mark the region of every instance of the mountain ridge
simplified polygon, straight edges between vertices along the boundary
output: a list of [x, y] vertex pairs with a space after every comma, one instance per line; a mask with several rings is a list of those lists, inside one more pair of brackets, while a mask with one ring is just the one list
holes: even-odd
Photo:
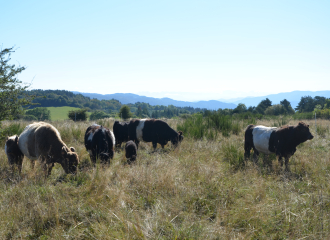
[[88, 93], [75, 91], [71, 91], [75, 94], [81, 94], [86, 97], [95, 98], [99, 100], [106, 100], [115, 99], [119, 101], [123, 104], [133, 103], [140, 102], [148, 103], [153, 106], [158, 105], [165, 105], [163, 106], [173, 105], [177, 107], [184, 107], [205, 108], [209, 110], [226, 109], [224, 108], [234, 109], [238, 104], [242, 103], [246, 105], [247, 107], [252, 106], [256, 106], [263, 100], [267, 98], [274, 104], [279, 104], [282, 100], [286, 99], [290, 102], [292, 107], [295, 108], [301, 100], [301, 97], [309, 96], [313, 97], [318, 96], [330, 98], [330, 90], [326, 90], [322, 91], [300, 91], [284, 92], [275, 94], [271, 94], [263, 96], [253, 97], [253, 96], [242, 98], [229, 99], [225, 102], [218, 100], [202, 100], [193, 102], [176, 100], [167, 97], [161, 98], [157, 98], [142, 96], [136, 94], [130, 93], [99, 94], [97, 93]]

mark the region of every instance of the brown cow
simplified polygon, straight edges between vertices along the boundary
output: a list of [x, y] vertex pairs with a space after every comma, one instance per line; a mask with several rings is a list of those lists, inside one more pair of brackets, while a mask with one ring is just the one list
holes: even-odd
[[289, 159], [295, 152], [298, 145], [308, 140], [314, 139], [312, 135], [309, 130], [309, 125], [302, 122], [300, 122], [295, 126], [285, 126], [278, 128], [274, 127], [270, 127], [251, 125], [248, 126], [245, 132], [245, 155], [244, 153], [246, 159], [250, 157], [250, 150], [253, 149], [254, 151], [254, 158], [257, 162], [257, 158], [260, 152], [269, 155], [267, 154], [275, 153], [279, 157], [279, 161], [283, 167], [282, 157], [286, 158], [285, 159], [285, 166], [288, 171], [288, 163]]
[[[50, 124], [43, 122], [35, 122], [25, 127], [25, 128], [18, 138], [18, 144], [18, 148], [11, 141], [7, 140], [5, 148], [8, 158], [10, 164], [16, 163], [19, 167], [21, 169], [22, 162], [19, 157], [21, 153], [31, 160], [35, 160], [39, 159], [45, 171], [45, 175], [48, 176], [51, 172], [54, 163], [60, 163], [66, 173], [75, 173], [79, 162], [79, 159], [73, 147], [69, 148], [66, 145], [62, 140], [58, 131], [55, 127]], [[8, 139], [17, 139], [14, 136]]]

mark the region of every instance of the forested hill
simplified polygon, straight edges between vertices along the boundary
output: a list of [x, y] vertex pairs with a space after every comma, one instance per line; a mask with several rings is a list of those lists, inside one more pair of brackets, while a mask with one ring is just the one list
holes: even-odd
[[[42, 107], [57, 107], [68, 106], [73, 107], [84, 108], [91, 111], [100, 110], [108, 113], [115, 112], [119, 111], [123, 104], [117, 100], [113, 99], [105, 100], [92, 99], [81, 94], [75, 94], [69, 91], [63, 90], [31, 90], [25, 92], [29, 95], [35, 95], [36, 97], [33, 101], [36, 105], [29, 106], [29, 108]], [[141, 102], [137, 102], [133, 104], [124, 104], [128, 105], [133, 113], [139, 111], [143, 114], [147, 116], [151, 115], [151, 113], [154, 113], [156, 118], [159, 115], [168, 117], [177, 116], [184, 113], [192, 113], [199, 112], [205, 110], [204, 108], [182, 107], [178, 107], [171, 105], [167, 106], [161, 105], [151, 106], [150, 104]]]
[[112, 100], [101, 101], [96, 99], [92, 99], [84, 96], [80, 94], [75, 94], [69, 91], [63, 90], [33, 90], [25, 92], [30, 95], [35, 95], [36, 97], [32, 102], [38, 104], [30, 106], [30, 108], [41, 107], [59, 107], [66, 106], [82, 108], [86, 108], [91, 110], [95, 110], [108, 109], [117, 110], [121, 108], [121, 103], [117, 100], [112, 99]]

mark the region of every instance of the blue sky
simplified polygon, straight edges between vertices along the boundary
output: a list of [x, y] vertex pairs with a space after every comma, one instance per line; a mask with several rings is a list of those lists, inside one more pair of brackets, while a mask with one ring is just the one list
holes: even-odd
[[31, 89], [58, 89], [105, 94], [118, 93], [132, 93], [156, 97], [169, 97], [179, 100], [202, 100], [259, 96], [268, 94], [298, 90], [330, 90], [330, 1], [131, 1], [19, 1], [14, 0], [1, 3], [0, 28], [0, 47], [5, 48], [14, 46], [18, 49], [12, 56], [12, 63], [28, 67], [19, 77], [23, 82], [31, 83]]

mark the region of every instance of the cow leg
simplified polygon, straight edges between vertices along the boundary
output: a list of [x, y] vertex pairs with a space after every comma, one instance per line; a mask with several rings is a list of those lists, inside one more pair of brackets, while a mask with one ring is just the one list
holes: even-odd
[[17, 163], [19, 174], [21, 174], [22, 165], [23, 159], [24, 158], [19, 157]]
[[50, 163], [48, 164], [47, 165], [48, 171], [47, 175], [48, 177], [51, 173], [53, 166], [54, 168], [54, 163]]
[[283, 163], [282, 156], [279, 156], [278, 162], [279, 161], [281, 167], [283, 167]]
[[137, 147], [138, 149], [139, 142], [140, 141], [136, 140], [135, 141]]
[[290, 172], [289, 165], [288, 167], [289, 157], [285, 157], [285, 171], [286, 171]]
[[255, 149], [254, 148], [253, 161], [256, 165], [258, 162], [258, 160], [259, 152]]
[[251, 148], [250, 144], [247, 144], [249, 143], [245, 141], [244, 148], [245, 152], [244, 153], [245, 162], [246, 161], [250, 158], [250, 154]]
[[[152, 143], [154, 150], [155, 151], [157, 147], [157, 142], [152, 142]], [[163, 146], [162, 145], [162, 147], [163, 147]]]
[[33, 170], [35, 166], [35, 160], [30, 160], [30, 164], [31, 170]]

